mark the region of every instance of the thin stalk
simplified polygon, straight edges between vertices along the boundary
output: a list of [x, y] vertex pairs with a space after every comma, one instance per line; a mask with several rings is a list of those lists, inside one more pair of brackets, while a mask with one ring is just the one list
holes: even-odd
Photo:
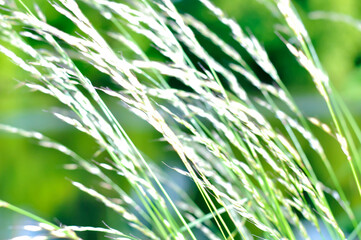
[[64, 229], [38, 216], [31, 213], [30, 212], [15, 206], [2, 200], [0, 200], [0, 207], [3, 207], [20, 214], [24, 216], [28, 217], [40, 223], [46, 224], [47, 225], [54, 229], [54, 231], [58, 230], [65, 234], [68, 238], [76, 240], [80, 240], [80, 239], [73, 231]]

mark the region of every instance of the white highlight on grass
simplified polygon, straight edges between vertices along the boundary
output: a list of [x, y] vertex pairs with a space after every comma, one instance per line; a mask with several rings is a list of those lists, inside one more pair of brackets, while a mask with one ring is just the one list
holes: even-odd
[[27, 236], [23, 235], [25, 236], [20, 236], [9, 239], [12, 240], [30, 240], [33, 238], [29, 236]]
[[52, 231], [56, 230], [55, 227], [52, 226], [48, 224], [44, 223], [39, 223], [39, 226], [44, 229], [48, 231]]
[[22, 228], [24, 228], [24, 230], [29, 231], [34, 231], [32, 232], [40, 231], [43, 229], [39, 226], [33, 225], [26, 225]]

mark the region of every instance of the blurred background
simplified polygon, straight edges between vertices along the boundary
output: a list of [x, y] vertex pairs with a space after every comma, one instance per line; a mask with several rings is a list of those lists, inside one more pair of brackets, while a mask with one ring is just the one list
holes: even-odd
[[[31, 140], [5, 133], [0, 132], [0, 198], [13, 204], [26, 209], [55, 223], [62, 223], [66, 225], [79, 225], [104, 226], [102, 220], [116, 228], [119, 221], [116, 217], [94, 199], [81, 192], [71, 185], [70, 179], [85, 183], [88, 187], [97, 186], [97, 182], [80, 170], [70, 171], [64, 169], [64, 164], [72, 163], [71, 159], [58, 152], [38, 146]], [[313, 11], [329, 11], [348, 15], [361, 21], [361, 0], [298, 0], [294, 2], [311, 37], [320, 59], [332, 82], [344, 99], [359, 123], [361, 118], [361, 32], [354, 27], [344, 23], [327, 20], [311, 20], [308, 14]], [[38, 131], [64, 144], [85, 158], [89, 160], [98, 149], [95, 143], [87, 136], [78, 132], [55, 118], [50, 112], [62, 106], [55, 99], [37, 92], [32, 92], [21, 84], [22, 80], [27, 80], [27, 75], [0, 54], [0, 122], [28, 130]], [[319, 118], [326, 123], [330, 123], [329, 115], [310, 78], [288, 51], [282, 42], [276, 35], [277, 21], [262, 3], [252, 0], [213, 0], [213, 2], [239, 23], [245, 30], [254, 34], [264, 46], [284, 82], [289, 88], [297, 103], [306, 116]], [[172, 161], [176, 162], [177, 158], [166, 145], [158, 141], [160, 136], [146, 123], [134, 116], [115, 102], [110, 104], [117, 117], [140, 150], [151, 159], [159, 163]], [[361, 218], [361, 203], [351, 178], [351, 172], [344, 164], [344, 158], [335, 140], [319, 132], [319, 136], [348, 196], [357, 216]], [[195, 0], [173, 0], [180, 12], [187, 12], [202, 21], [226, 40], [232, 38], [212, 15]], [[18, 236], [22, 231], [22, 225], [30, 223], [30, 220], [4, 209], [0, 209], [0, 240]], [[62, 19], [46, 1], [29, 0], [24, 2], [30, 5], [36, 2], [46, 14], [48, 22], [64, 30], [73, 31], [64, 25]], [[88, 18], [105, 33], [111, 28], [96, 12], [89, 10]], [[88, 66], [81, 66], [91, 79], [101, 85], [108, 80]], [[319, 161], [314, 161], [313, 164], [322, 181], [327, 185], [330, 181], [327, 174], [322, 172], [324, 168]], [[343, 213], [338, 211], [339, 217], [344, 228], [351, 230], [347, 221], [342, 223]], [[88, 234], [84, 239], [103, 239], [95, 234]], [[258, 72], [267, 82], [270, 78], [263, 73]], [[151, 55], [154, 49], [149, 48], [148, 51]], [[250, 65], [257, 70], [256, 64]], [[218, 58], [222, 63], [222, 54]], [[238, 51], [245, 52], [237, 46]], [[210, 44], [204, 41], [204, 45]]]

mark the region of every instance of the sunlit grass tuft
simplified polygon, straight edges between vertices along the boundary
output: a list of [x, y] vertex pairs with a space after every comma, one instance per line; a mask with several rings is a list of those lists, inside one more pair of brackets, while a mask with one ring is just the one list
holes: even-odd
[[[128, 225], [127, 232], [119, 232], [115, 223], [103, 228], [87, 226], [58, 226], [1, 200], [0, 205], [38, 221], [40, 225], [24, 226], [27, 230], [44, 234], [43, 238], [62, 237], [78, 240], [77, 232], [94, 231], [120, 239], [310, 239], [309, 224], [333, 239], [346, 239], [346, 234], [330, 205], [330, 196], [338, 203], [355, 229], [351, 237], [359, 234], [358, 221], [323, 146], [312, 130], [315, 126], [336, 139], [353, 174], [353, 183], [361, 194], [359, 175], [361, 171], [359, 148], [361, 142], [360, 131], [351, 114], [335, 91], [318, 58], [306, 29], [291, 2], [286, 0], [266, 1], [276, 12], [284, 31], [278, 35], [290, 52], [311, 77], [317, 90], [325, 102], [332, 118], [332, 124], [326, 124], [311, 116], [305, 116], [294, 101], [261, 43], [251, 34], [244, 31], [240, 25], [209, 0], [199, 0], [231, 33], [234, 42], [228, 43], [193, 16], [180, 14], [170, 0], [138, 0], [127, 4], [103, 0], [84, 0], [80, 3], [93, 8], [113, 26], [112, 31], [108, 33], [94, 27], [75, 0], [49, 1], [54, 9], [73, 23], [77, 33], [71, 34], [48, 24], [45, 16], [37, 6], [33, 11], [20, 0], [13, 3], [3, 1], [0, 17], [1, 44], [0, 51], [30, 75], [26, 84], [29, 88], [56, 97], [72, 114], [54, 113], [56, 117], [91, 137], [110, 160], [99, 163], [84, 159], [71, 150], [72, 146], [64, 146], [40, 134], [0, 124], [0, 129], [34, 139], [42, 146], [55, 149], [74, 158], [74, 164], [67, 165], [67, 169], [81, 168], [100, 179], [101, 185], [116, 194], [117, 198], [110, 198], [86, 183], [72, 182], [75, 187], [93, 197], [123, 218]], [[162, 170], [142, 154], [104, 101], [104, 93], [118, 101], [152, 126], [177, 154], [184, 167], [171, 169], [192, 181], [208, 210], [201, 207]], [[104, 87], [95, 86], [94, 80], [80, 69], [75, 62], [80, 60], [94, 67], [101, 73], [110, 77], [112, 83]], [[313, 169], [307, 147], [311, 149], [324, 166], [333, 182], [331, 187], [319, 181], [318, 169]], [[240, 45], [254, 61], [272, 80], [271, 84], [260, 78], [234, 47]], [[136, 40], [135, 35], [145, 37], [156, 49], [165, 61], [151, 59]], [[213, 49], [207, 49], [196, 39], [200, 34], [231, 59], [227, 64], [213, 57]], [[123, 177], [131, 188], [131, 193], [112, 177], [114, 173]], [[114, 41], [108, 41], [110, 37], [127, 50], [128, 56], [115, 51]], [[182, 88], [169, 87], [174, 79], [182, 83]], [[176, 197], [166, 192], [168, 188], [174, 189]], [[277, 127], [272, 118], [277, 119], [282, 127]], [[38, 43], [29, 45], [29, 39]], [[247, 91], [250, 86], [257, 91]], [[325, 226], [327, 233], [321, 230]], [[308, 142], [308, 147], [301, 143]]]

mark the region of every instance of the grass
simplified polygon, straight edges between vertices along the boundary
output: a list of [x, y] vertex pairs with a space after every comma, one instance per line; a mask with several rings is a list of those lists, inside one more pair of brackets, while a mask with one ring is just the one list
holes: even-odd
[[[0, 207], [4, 207], [34, 219], [40, 224], [23, 228], [43, 235], [43, 239], [58, 237], [78, 239], [77, 232], [96, 231], [117, 239], [311, 239], [310, 232], [306, 225], [311, 224], [327, 239], [354, 239], [360, 235], [359, 219], [352, 208], [324, 147], [313, 132], [319, 128], [337, 141], [344, 155], [344, 162], [352, 170], [352, 183], [361, 195], [360, 179], [361, 167], [359, 148], [361, 141], [361, 132], [347, 107], [333, 87], [319, 60], [306, 29], [291, 2], [286, 0], [264, 0], [284, 27], [277, 34], [292, 55], [309, 74], [316, 88], [326, 104], [332, 120], [331, 124], [326, 124], [315, 118], [304, 115], [295, 102], [260, 42], [209, 0], [199, 0], [207, 11], [212, 14], [231, 32], [233, 44], [228, 43], [193, 16], [179, 13], [170, 0], [138, 0], [126, 4], [103, 0], [83, 0], [78, 4], [93, 8], [111, 24], [112, 31], [105, 33], [94, 27], [75, 0], [49, 1], [52, 6], [72, 23], [77, 33], [71, 34], [48, 24], [44, 15], [37, 6], [34, 10], [20, 0], [11, 3], [3, 3], [0, 16], [1, 45], [0, 51], [26, 72], [30, 79], [24, 83], [29, 88], [53, 96], [73, 112], [67, 115], [57, 112], [55, 116], [91, 137], [106, 155], [103, 162], [94, 162], [83, 158], [71, 150], [71, 146], [64, 146], [42, 134], [0, 124], [0, 129], [34, 139], [42, 146], [55, 149], [73, 158], [75, 164], [96, 177], [117, 195], [118, 202], [93, 188], [87, 187], [87, 183], [72, 182], [74, 186], [93, 197], [108, 208], [113, 210], [128, 223], [125, 233], [105, 224], [104, 228], [56, 225], [1, 200]], [[166, 172], [147, 158], [135, 145], [103, 99], [107, 95], [118, 101], [153, 127], [177, 154], [184, 167], [172, 170], [191, 179], [207, 208], [207, 212], [174, 182], [170, 181]], [[102, 74], [110, 77], [111, 81], [107, 87], [96, 86], [93, 80], [78, 67], [78, 60], [91, 65]], [[332, 198], [340, 205], [355, 230], [351, 233], [345, 232], [329, 203]], [[319, 180], [319, 170], [312, 167], [308, 147], [312, 150], [325, 167], [333, 186], [327, 186]], [[260, 78], [233, 45], [240, 45], [273, 82], [269, 83]], [[205, 49], [197, 38], [200, 34], [231, 59], [227, 64], [212, 57], [212, 49]], [[158, 51], [160, 62], [148, 56], [137, 41], [140, 36], [149, 41]], [[122, 176], [129, 184], [131, 192], [122, 188], [123, 184], [112, 177], [114, 173]], [[120, 54], [114, 50], [114, 39], [128, 54]], [[183, 87], [171, 87], [170, 81], [180, 81]], [[281, 129], [271, 120], [270, 115], [282, 124]], [[174, 189], [176, 196], [167, 192], [168, 187]], [[313, 17], [323, 17], [318, 12]], [[325, 226], [327, 233], [321, 230]]]

